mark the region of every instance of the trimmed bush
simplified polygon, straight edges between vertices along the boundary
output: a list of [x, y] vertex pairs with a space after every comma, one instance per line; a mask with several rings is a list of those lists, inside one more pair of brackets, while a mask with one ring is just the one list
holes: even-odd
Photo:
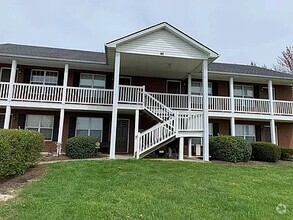
[[40, 151], [42, 150], [44, 138], [42, 134], [33, 131], [25, 130], [0, 129], [0, 177], [11, 175], [22, 174], [30, 167], [34, 165], [40, 156]]
[[217, 136], [215, 137], [211, 137], [210, 140], [210, 155], [212, 159], [225, 161], [232, 162], [247, 162], [251, 157], [252, 148], [249, 142], [239, 137], [227, 136]]
[[251, 144], [252, 146], [252, 159], [257, 161], [276, 162], [280, 159], [281, 155], [281, 151], [280, 147], [274, 144], [266, 142], [255, 142]]
[[281, 158], [279, 159], [284, 160], [293, 160], [293, 149], [291, 148], [281, 148]]
[[97, 138], [88, 136], [77, 136], [79, 137], [75, 137], [68, 139], [65, 145], [65, 147], [66, 155], [71, 158], [76, 159], [82, 159], [95, 157], [97, 152], [96, 147], [96, 143], [98, 140]]

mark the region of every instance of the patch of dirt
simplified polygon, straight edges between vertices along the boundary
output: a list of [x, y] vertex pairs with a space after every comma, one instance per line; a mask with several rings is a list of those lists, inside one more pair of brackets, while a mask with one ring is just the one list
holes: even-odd
[[289, 165], [293, 166], [293, 161], [285, 161], [279, 160], [279, 161], [275, 163], [269, 162], [255, 161], [251, 160], [247, 162], [238, 162], [236, 163], [223, 161], [213, 160], [211, 160], [212, 163], [216, 163], [232, 165], [240, 166], [259, 165]]
[[29, 182], [35, 181], [37, 180], [44, 175], [45, 171], [45, 166], [39, 165], [37, 165], [37, 166], [29, 168], [26, 173], [25, 173], [21, 175], [16, 175], [3, 178], [0, 179], [0, 196], [2, 193], [2, 198], [6, 198], [12, 196], [16, 193], [16, 190], [23, 186], [25, 184]]
[[47, 155], [42, 155], [42, 156], [39, 161], [40, 162], [54, 161], [65, 160], [69, 160], [70, 158], [64, 155], [56, 156], [55, 156], [51, 154], [45, 154]]

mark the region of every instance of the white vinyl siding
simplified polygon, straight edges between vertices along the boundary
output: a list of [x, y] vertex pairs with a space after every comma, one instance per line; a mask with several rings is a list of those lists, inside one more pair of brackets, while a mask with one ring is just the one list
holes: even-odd
[[[191, 86], [191, 94], [194, 95], [203, 95], [203, 89], [202, 82], [192, 81]], [[212, 83], [208, 83], [208, 95], [211, 96], [212, 94]]]
[[249, 85], [234, 85], [234, 97], [243, 98], [252, 98], [254, 97], [254, 93], [253, 86]]
[[254, 125], [250, 125], [236, 124], [235, 127], [235, 132], [236, 136], [241, 137], [244, 139], [252, 142], [256, 140], [255, 131], [255, 127]]
[[81, 73], [80, 78], [80, 87], [89, 88], [91, 88], [104, 89], [106, 85], [106, 77], [105, 75], [95, 74], [85, 73]]
[[27, 115], [26, 118], [25, 129], [31, 130], [39, 132], [43, 134], [45, 138], [45, 140], [52, 140], [53, 134], [54, 120], [54, 116], [50, 115]]
[[31, 84], [35, 84], [52, 85], [57, 85], [58, 81], [58, 71], [44, 70], [39, 70], [33, 69], [31, 73], [31, 78], [30, 80]]
[[204, 53], [201, 49], [199, 49], [182, 39], [178, 37], [166, 30], [160, 30], [153, 32], [146, 35], [130, 41], [121, 45], [117, 45], [117, 51], [119, 52], [134, 53], [138, 54], [155, 55], [161, 55], [173, 57], [193, 58], [196, 59], [204, 59], [208, 58], [208, 54]]
[[99, 118], [81, 117], [77, 117], [76, 126], [76, 136], [91, 136], [95, 137], [101, 142], [102, 142], [103, 126], [103, 118]]

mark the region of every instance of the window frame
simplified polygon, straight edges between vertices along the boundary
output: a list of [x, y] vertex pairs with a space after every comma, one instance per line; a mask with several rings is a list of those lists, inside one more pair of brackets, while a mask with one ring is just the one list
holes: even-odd
[[[98, 89], [106, 89], [106, 75], [102, 74], [89, 73], [83, 72], [85, 73], [80, 73], [79, 87], [81, 88], [85, 88]], [[94, 77], [96, 76], [102, 76], [104, 79], [104, 87], [102, 88], [95, 88], [94, 85], [94, 79], [95, 81]], [[82, 86], [81, 83], [82, 79], [82, 75], [90, 75], [92, 79], [91, 80], [91, 87]]]
[[[59, 71], [53, 70], [36, 69], [32, 69], [31, 71], [30, 80], [30, 84], [37, 85], [43, 85], [52, 86], [56, 86], [58, 85]], [[50, 83], [46, 83], [46, 78], [47, 72], [57, 73], [56, 79], [57, 77], [56, 84], [54, 83], [55, 84]], [[42, 81], [33, 81], [33, 72], [35, 71], [40, 71], [44, 72], [42, 83], [40, 82]]]
[[[240, 137], [246, 140], [251, 141], [245, 137], [253, 137], [253, 138], [252, 142], [256, 141], [256, 129], [255, 125], [247, 124], [235, 124], [235, 136]], [[246, 128], [247, 126], [251, 126], [254, 128], [252, 129], [254, 134], [252, 135], [246, 133], [247, 129]], [[243, 126], [242, 131], [243, 129], [243, 133], [242, 135], [238, 135], [237, 132], [237, 127], [240, 127], [238, 126]]]
[[[2, 74], [3, 70], [10, 70], [11, 73], [11, 68], [9, 67], [1, 67], [0, 70], [0, 82], [4, 82], [6, 81], [2, 81]], [[10, 80], [6, 82], [6, 83], [10, 82]]]
[[[254, 98], [254, 86], [252, 85], [246, 85], [238, 84], [234, 84], [233, 88], [234, 98]], [[244, 94], [245, 89], [243, 88], [247, 87], [246, 88], [248, 87], [252, 89], [251, 92], [252, 90], [252, 96], [245, 96], [245, 92]], [[241, 94], [242, 92], [241, 96], [236, 96], [235, 93], [236, 95], [235, 89], [236, 91], [235, 87], [241, 87]]]
[[[104, 125], [103, 127], [104, 119], [105, 118], [101, 117], [76, 117], [75, 135], [76, 137], [80, 135], [77, 135], [77, 131], [79, 130], [83, 130], [82, 129], [78, 129], [77, 123], [78, 119], [79, 118], [84, 118], [89, 119], [89, 121], [87, 129], [87, 136], [90, 136], [90, 132], [93, 131], [91, 130], [91, 123], [92, 119], [101, 119], [101, 137], [99, 141], [100, 141], [101, 144], [103, 140], [103, 133]], [[98, 130], [92, 130], [95, 131], [96, 131]]]
[[[41, 129], [52, 129], [51, 136], [51, 138], [49, 139], [45, 139], [45, 141], [51, 141], [53, 140], [54, 126], [55, 120], [55, 116], [53, 115], [43, 115], [31, 114], [27, 114], [26, 116], [25, 125], [25, 129], [30, 130], [30, 128], [33, 129], [37, 129], [37, 132], [41, 133]], [[38, 122], [38, 127], [33, 127], [27, 126], [28, 116], [36, 116], [40, 117], [40, 120]], [[42, 121], [42, 117], [49, 117], [53, 119], [52, 128], [50, 127], [42, 127], [41, 125]]]
[[[119, 80], [122, 79], [129, 79], [130, 84], [128, 85], [132, 85], [132, 77], [128, 76], [121, 76], [120, 75]], [[119, 82], [119, 85], [126, 85], [124, 84], [120, 84], [120, 80]]]
[[[195, 95], [199, 96], [203, 95], [203, 85], [201, 81], [192, 81], [191, 84], [191, 95]], [[208, 96], [213, 96], [213, 89], [212, 82], [208, 82]], [[196, 86], [192, 86], [193, 84], [194, 83], [198, 83], [199, 85], [200, 93], [196, 93], [192, 92], [192, 87], [198, 87]], [[211, 94], [210, 92], [211, 90]]]
[[175, 94], [173, 93], [169, 93], [168, 90], [168, 83], [171, 82], [179, 83], [180, 87], [179, 89], [180, 93], [179, 94], [183, 93], [182, 92], [182, 87], [181, 80], [167, 80], [166, 83], [166, 93], [171, 94]]

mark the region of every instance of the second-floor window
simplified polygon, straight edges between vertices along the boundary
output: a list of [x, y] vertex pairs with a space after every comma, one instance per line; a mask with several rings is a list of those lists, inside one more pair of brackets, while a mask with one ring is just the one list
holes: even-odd
[[0, 71], [0, 81], [3, 82], [8, 82], [10, 81], [10, 77], [11, 69], [9, 68], [1, 68]]
[[[191, 86], [191, 91], [192, 95], [202, 95], [203, 93], [203, 89], [202, 82], [192, 81]], [[211, 97], [212, 93], [212, 83], [208, 83], [208, 95], [210, 95]]]
[[37, 70], [33, 69], [31, 73], [31, 78], [30, 80], [31, 84], [35, 84], [52, 85], [57, 85], [58, 81], [58, 71], [44, 70]]
[[81, 73], [80, 78], [80, 87], [88, 88], [92, 88], [103, 89], [106, 87], [106, 77], [105, 75], [95, 74], [85, 73]]
[[253, 86], [249, 85], [234, 85], [234, 97], [245, 98], [252, 98], [254, 97], [254, 93]]
[[255, 133], [255, 127], [256, 126], [252, 125], [236, 124], [235, 127], [235, 132], [236, 136], [241, 137], [244, 139], [252, 142], [255, 141], [256, 138]]

